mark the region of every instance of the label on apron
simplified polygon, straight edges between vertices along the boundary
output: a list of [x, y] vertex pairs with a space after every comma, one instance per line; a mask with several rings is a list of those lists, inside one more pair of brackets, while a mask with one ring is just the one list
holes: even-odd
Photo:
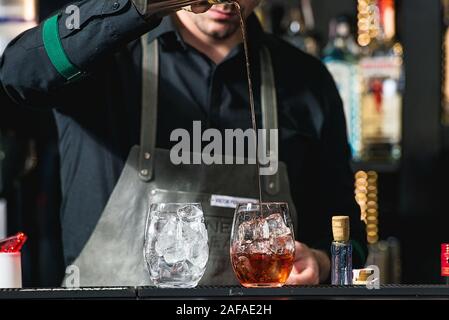
[[213, 207], [230, 208], [231, 208], [235, 209], [239, 203], [257, 203], [258, 201], [257, 199], [247, 198], [236, 197], [219, 195], [211, 195], [210, 205]]

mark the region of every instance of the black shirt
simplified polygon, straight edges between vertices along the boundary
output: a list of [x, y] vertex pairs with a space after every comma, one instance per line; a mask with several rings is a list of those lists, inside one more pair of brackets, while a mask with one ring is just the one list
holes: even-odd
[[[167, 148], [171, 146], [169, 136], [173, 129], [183, 128], [191, 132], [193, 120], [201, 120], [203, 129], [216, 128], [220, 130], [251, 127], [248, 92], [242, 44], [233, 49], [225, 60], [217, 65], [206, 56], [184, 42], [168, 16], [156, 28], [142, 19], [129, 0], [91, 0], [78, 3], [81, 11], [81, 30], [69, 30], [64, 27], [65, 10], [61, 10], [60, 31], [63, 46], [71, 62], [86, 73], [83, 79], [74, 83], [67, 83], [52, 65], [43, 47], [41, 26], [31, 29], [13, 40], [3, 55], [0, 65], [1, 95], [18, 103], [40, 108], [53, 108], [58, 128], [61, 163], [62, 201], [61, 217], [65, 259], [68, 265], [77, 257], [94, 228], [119, 177], [130, 148], [139, 143], [141, 99], [141, 46], [139, 37], [150, 30], [149, 39], [159, 38], [160, 62], [160, 76], [157, 139], [158, 147]], [[299, 230], [298, 239], [313, 247], [328, 251], [331, 240], [331, 216], [337, 214], [351, 215], [353, 237], [362, 240], [362, 227], [353, 194], [353, 179], [349, 164], [350, 158], [342, 104], [331, 76], [320, 61], [263, 32], [255, 16], [249, 16], [248, 27], [257, 116], [260, 121], [260, 79], [258, 50], [262, 44], [271, 51], [277, 89], [279, 121], [280, 160], [287, 164], [292, 195], [299, 215]]]

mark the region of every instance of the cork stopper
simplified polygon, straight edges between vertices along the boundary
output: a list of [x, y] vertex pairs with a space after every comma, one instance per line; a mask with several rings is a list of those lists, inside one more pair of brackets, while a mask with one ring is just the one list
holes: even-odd
[[349, 217], [347, 216], [334, 216], [332, 219], [332, 229], [333, 233], [334, 241], [349, 241], [350, 231], [350, 224]]
[[370, 276], [374, 273], [374, 270], [370, 269], [361, 269], [359, 273], [358, 281], [367, 281]]

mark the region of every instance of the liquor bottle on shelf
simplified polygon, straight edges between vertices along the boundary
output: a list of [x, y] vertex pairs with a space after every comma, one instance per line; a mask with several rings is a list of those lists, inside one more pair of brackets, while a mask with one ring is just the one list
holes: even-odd
[[441, 244], [441, 275], [446, 285], [449, 285], [449, 243], [445, 243]]
[[315, 26], [313, 11], [309, 0], [300, 0], [300, 6], [290, 8], [287, 12], [283, 22], [285, 33], [284, 39], [296, 47], [314, 56], [319, 57], [320, 55], [320, 48], [318, 38], [314, 32]]
[[401, 44], [395, 41], [395, 13], [394, 0], [359, 0], [367, 5], [369, 25], [369, 33], [359, 37], [359, 41], [363, 46], [364, 55], [360, 62], [360, 69], [362, 80], [361, 110], [362, 116], [362, 156], [365, 160], [390, 161], [400, 160], [401, 154], [402, 105], [404, 85], [403, 52]]
[[331, 21], [329, 37], [329, 42], [324, 49], [323, 56], [323, 60], [334, 78], [343, 102], [344, 109], [346, 120], [348, 137], [353, 159], [357, 160], [361, 158], [362, 141], [361, 132], [360, 95], [360, 75], [358, 66], [360, 50], [354, 39], [351, 29], [350, 19], [344, 16], [339, 16]]
[[449, 126], [449, 0], [442, 0], [443, 12], [444, 12], [443, 17], [444, 32], [443, 35], [443, 45], [442, 49], [443, 57], [443, 83], [442, 94], [443, 98], [442, 104], [443, 110], [442, 117], [442, 121], [445, 126]]

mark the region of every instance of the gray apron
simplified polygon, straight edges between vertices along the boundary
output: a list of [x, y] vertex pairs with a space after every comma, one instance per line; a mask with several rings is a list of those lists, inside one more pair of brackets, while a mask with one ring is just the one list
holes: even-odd
[[[202, 203], [209, 240], [210, 253], [206, 271], [199, 285], [232, 285], [238, 283], [233, 273], [229, 255], [229, 245], [234, 209], [212, 206], [211, 201], [212, 195], [258, 199], [256, 166], [247, 164], [241, 165], [174, 165], [170, 160], [169, 150], [155, 148], [156, 135], [157, 103], [159, 66], [157, 40], [148, 44], [147, 37], [142, 37], [143, 61], [143, 72], [141, 144], [131, 149], [123, 171], [93, 232], [85, 246], [73, 264], [79, 268], [80, 286], [139, 286], [152, 285], [143, 255], [145, 223], [151, 203]], [[277, 129], [277, 106], [270, 52], [265, 48], [261, 52], [261, 83], [262, 127], [266, 129]], [[297, 216], [290, 194], [287, 169], [280, 161], [277, 174], [263, 177], [263, 196], [265, 201], [284, 201], [289, 203], [292, 219], [296, 227]]]

